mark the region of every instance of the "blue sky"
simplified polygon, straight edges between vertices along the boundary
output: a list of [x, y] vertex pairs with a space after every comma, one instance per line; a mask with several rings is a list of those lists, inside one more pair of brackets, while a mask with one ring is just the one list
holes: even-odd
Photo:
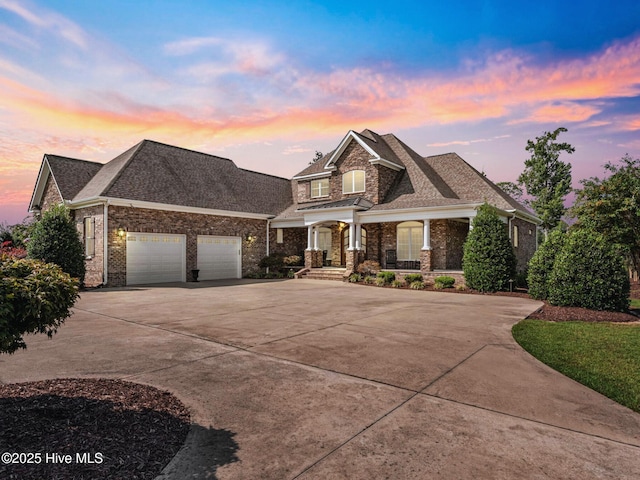
[[561, 138], [577, 147], [571, 158], [575, 180], [602, 173], [601, 165], [628, 153], [640, 157], [640, 2], [367, 2], [233, 2], [109, 1], [97, 2], [0, 0], [0, 222], [16, 223], [23, 218], [44, 152], [104, 162], [145, 138], [228, 157], [242, 167], [289, 177], [304, 168], [316, 150], [333, 150], [349, 129], [394, 133], [422, 155], [455, 151], [494, 181], [514, 180], [524, 167], [526, 141], [563, 125], [570, 131]]

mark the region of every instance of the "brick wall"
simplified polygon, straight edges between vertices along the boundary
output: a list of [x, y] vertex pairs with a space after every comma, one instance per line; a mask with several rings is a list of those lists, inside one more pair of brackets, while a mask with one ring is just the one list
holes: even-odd
[[516, 255], [518, 271], [524, 271], [527, 267], [529, 262], [537, 247], [536, 242], [536, 225], [521, 219], [516, 218], [512, 220], [512, 229], [514, 225], [518, 227], [518, 247], [514, 247], [514, 251]]
[[[258, 269], [258, 263], [266, 255], [266, 220], [258, 220], [156, 210], [110, 206], [108, 232], [109, 260], [108, 286], [123, 286], [126, 282], [126, 240], [117, 236], [117, 228], [122, 227], [131, 232], [139, 232], [177, 234], [185, 234], [187, 255], [186, 262], [187, 280], [192, 281], [191, 270], [197, 268], [197, 235], [241, 236], [242, 240], [242, 276]], [[249, 234], [256, 238], [250, 243], [243, 240]]]
[[307, 228], [302, 227], [300, 228], [287, 228], [283, 229], [283, 243], [277, 243], [277, 231], [273, 228], [270, 229], [270, 253], [278, 253], [286, 256], [295, 255], [299, 255], [304, 257], [304, 251], [307, 247]]
[[446, 247], [447, 252], [446, 261], [446, 269], [451, 270], [462, 270], [463, 246], [469, 231], [469, 223], [452, 220], [447, 220]]
[[95, 287], [103, 284], [104, 256], [104, 238], [103, 234], [104, 218], [104, 209], [102, 205], [96, 205], [96, 206], [79, 209], [73, 211], [73, 215], [84, 246], [85, 244], [84, 219], [88, 217], [94, 219], [94, 241], [95, 247], [93, 256], [85, 257], [85, 265], [86, 269], [85, 280], [85, 286], [90, 287]]

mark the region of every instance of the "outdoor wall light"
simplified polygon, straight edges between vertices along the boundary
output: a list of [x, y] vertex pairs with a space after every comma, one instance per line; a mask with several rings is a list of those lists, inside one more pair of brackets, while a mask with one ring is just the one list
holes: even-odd
[[255, 236], [251, 234], [247, 234], [245, 237], [245, 241], [248, 243], [253, 243], [256, 239], [256, 237]]
[[119, 227], [117, 230], [117, 234], [120, 238], [124, 237], [126, 233], [126, 229], [123, 227]]

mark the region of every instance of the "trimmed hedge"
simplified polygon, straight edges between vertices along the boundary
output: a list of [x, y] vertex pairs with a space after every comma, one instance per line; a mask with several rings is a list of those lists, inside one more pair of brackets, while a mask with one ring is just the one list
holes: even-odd
[[473, 221], [473, 228], [469, 233], [463, 247], [463, 269], [466, 285], [470, 288], [484, 292], [489, 292], [505, 290], [509, 287], [509, 280], [515, 278], [516, 260], [505, 225], [500, 219], [495, 208], [486, 203], [478, 208], [478, 212]]
[[550, 233], [548, 237], [539, 247], [534, 254], [530, 261], [529, 266], [527, 279], [529, 295], [533, 298], [541, 300], [547, 300], [549, 291], [549, 281], [557, 255], [563, 248], [567, 235], [563, 232], [559, 230], [555, 230]]
[[451, 288], [454, 286], [455, 282], [455, 278], [448, 276], [439, 276], [434, 279], [434, 282], [435, 288], [440, 289]]
[[81, 286], [84, 281], [85, 272], [84, 253], [84, 248], [79, 234], [67, 208], [62, 205], [56, 205], [43, 213], [41, 219], [34, 224], [31, 238], [27, 244], [27, 250], [29, 258], [40, 260], [46, 263], [54, 263], [73, 278], [78, 278]]
[[382, 271], [377, 273], [377, 278], [382, 280], [385, 284], [391, 284], [396, 278], [396, 276], [394, 272]]
[[55, 264], [29, 259], [18, 259], [5, 255], [0, 255], [0, 353], [12, 353], [19, 349], [27, 348], [23, 338], [23, 334], [46, 333], [50, 338], [71, 314], [70, 310], [78, 297], [78, 281], [71, 277]]
[[570, 231], [563, 248], [557, 255], [552, 272], [549, 278], [548, 299], [550, 303], [555, 305], [580, 307], [598, 310], [627, 311], [629, 304], [628, 300], [630, 288], [628, 273], [625, 268], [623, 257], [615, 247], [606, 241], [604, 236], [596, 232], [584, 229]]

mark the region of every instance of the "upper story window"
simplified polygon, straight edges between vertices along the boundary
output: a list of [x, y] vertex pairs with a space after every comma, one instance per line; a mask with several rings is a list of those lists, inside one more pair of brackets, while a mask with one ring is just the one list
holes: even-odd
[[311, 181], [311, 197], [314, 198], [320, 197], [324, 197], [329, 195], [329, 180], [327, 177], [322, 179], [314, 180]]
[[361, 170], [353, 170], [343, 174], [343, 193], [347, 194], [352, 193], [365, 192], [365, 171]]

